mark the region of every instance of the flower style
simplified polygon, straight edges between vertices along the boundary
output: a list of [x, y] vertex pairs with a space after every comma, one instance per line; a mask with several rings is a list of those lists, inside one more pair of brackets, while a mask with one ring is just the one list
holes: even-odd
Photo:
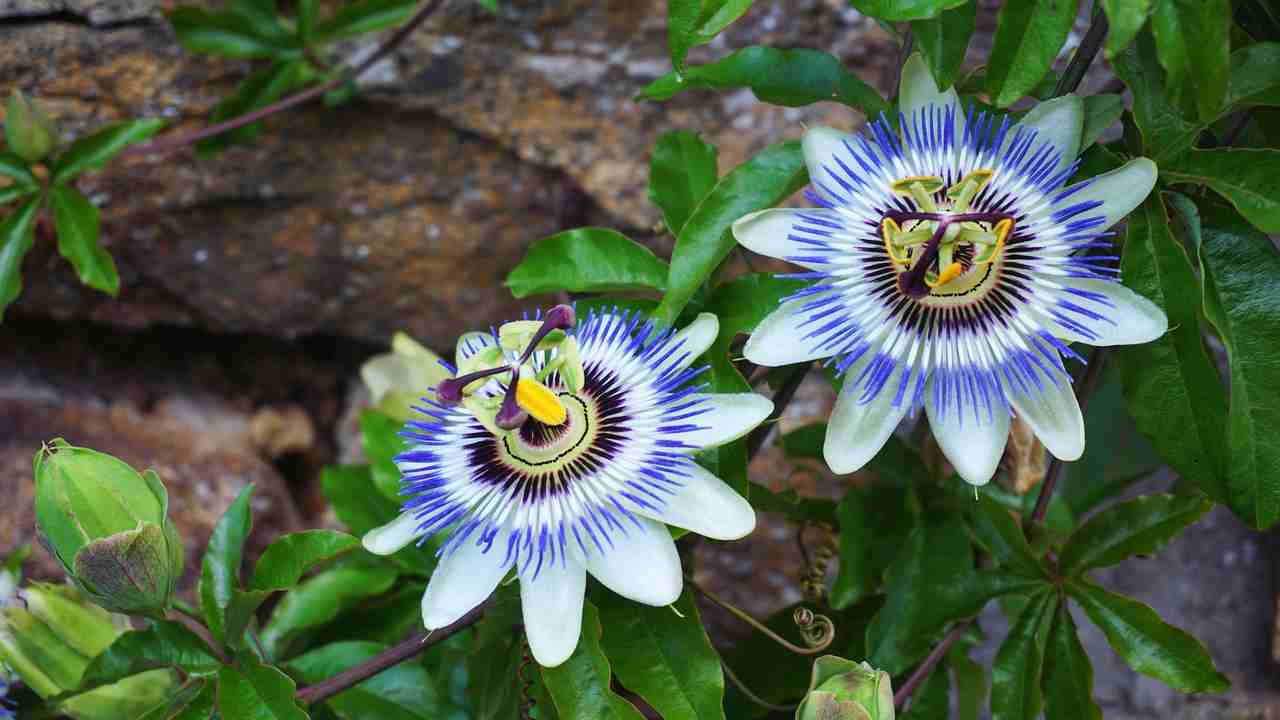
[[772, 411], [772, 401], [755, 394], [709, 394], [695, 381], [704, 368], [692, 365], [718, 335], [718, 320], [706, 313], [680, 332], [661, 331], [639, 314], [617, 310], [593, 312], [577, 325], [572, 307], [558, 306], [539, 319], [508, 323], [494, 332], [468, 334], [458, 341], [455, 376], [436, 387], [438, 400], [425, 399], [417, 409], [425, 418], [408, 422], [403, 434], [413, 445], [397, 458], [407, 502], [402, 517], [364, 537], [368, 550], [387, 555], [418, 539], [451, 529], [421, 603], [426, 628], [447, 627], [486, 599], [510, 570], [518, 575], [525, 628], [533, 655], [544, 666], [559, 665], [572, 654], [579, 637], [587, 571], [615, 593], [645, 604], [662, 607], [675, 601], [683, 588], [680, 561], [666, 523], [723, 541], [743, 537], [753, 530], [756, 516], [747, 501], [691, 459], [694, 452], [738, 439], [760, 423]]
[[904, 65], [900, 96], [900, 135], [883, 117], [862, 137], [823, 128], [808, 130], [801, 142], [812, 185], [809, 198], [821, 208], [767, 210], [741, 218], [732, 228], [738, 241], [750, 250], [801, 265], [807, 272], [789, 274], [816, 282], [787, 299], [759, 325], [743, 354], [755, 364], [775, 366], [825, 359], [844, 379], [825, 437], [824, 456], [835, 473], [855, 472], [876, 454], [905, 415], [923, 406], [937, 442], [958, 473], [970, 483], [984, 484], [993, 476], [1008, 437], [1011, 410], [1016, 411], [1054, 456], [1073, 461], [1084, 452], [1084, 424], [1062, 356], [1079, 358], [1068, 342], [1105, 346], [1148, 342], [1165, 333], [1168, 321], [1160, 308], [1117, 282], [1108, 230], [1145, 199], [1155, 183], [1156, 166], [1140, 157], [1111, 172], [1065, 187], [1078, 165], [1083, 114], [1080, 98], [1069, 95], [1040, 104], [1020, 121], [961, 109], [954, 90], [939, 91], [919, 55]]

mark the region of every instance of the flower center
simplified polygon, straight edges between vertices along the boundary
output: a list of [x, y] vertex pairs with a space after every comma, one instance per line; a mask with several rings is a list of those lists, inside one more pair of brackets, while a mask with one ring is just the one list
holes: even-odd
[[564, 467], [583, 454], [590, 446], [596, 424], [594, 404], [588, 399], [572, 393], [561, 391], [556, 395], [566, 411], [566, 420], [557, 425], [549, 425], [530, 416], [515, 432], [494, 440], [499, 446], [499, 456], [508, 466], [528, 474], [539, 475], [552, 473]]
[[946, 200], [940, 207], [934, 196], [945, 187], [937, 176], [907, 177], [892, 184], [895, 193], [912, 198], [918, 210], [910, 212], [890, 211], [884, 215], [880, 228], [886, 251], [898, 272], [899, 291], [915, 299], [963, 296], [988, 285], [993, 265], [1003, 251], [1005, 242], [1014, 225], [1014, 218], [1007, 213], [970, 211], [970, 205], [977, 194], [991, 179], [993, 171], [976, 169], [946, 190]]

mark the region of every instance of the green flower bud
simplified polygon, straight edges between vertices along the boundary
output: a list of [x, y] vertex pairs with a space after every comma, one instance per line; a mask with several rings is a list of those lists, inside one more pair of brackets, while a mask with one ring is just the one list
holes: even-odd
[[152, 470], [140, 474], [116, 458], [89, 449], [73, 447], [59, 438], [38, 452], [35, 459], [36, 519], [41, 540], [62, 564], [75, 584], [93, 601], [106, 609], [127, 614], [162, 615], [169, 605], [183, 566], [183, 549], [176, 530], [167, 517], [167, 493], [157, 475]]
[[125, 619], [111, 614], [89, 602], [72, 588], [37, 584], [19, 592], [20, 602], [0, 610], [0, 661], [11, 668], [37, 694], [47, 697], [68, 692], [77, 688], [91, 660], [106, 649], [127, 627]]
[[6, 141], [10, 150], [28, 162], [34, 163], [43, 159], [53, 148], [57, 134], [54, 125], [36, 102], [30, 100], [22, 93], [15, 89], [11, 94], [6, 107], [5, 124]]
[[857, 663], [834, 656], [823, 656], [815, 661], [809, 691], [796, 713], [797, 720], [894, 720], [895, 712], [891, 679], [887, 672], [874, 670], [868, 663]]
[[404, 333], [395, 333], [392, 342], [392, 352], [376, 356], [365, 363], [361, 369], [361, 376], [372, 397], [372, 404], [386, 415], [401, 421], [407, 420], [412, 414], [411, 407], [418, 404], [422, 397], [431, 395], [431, 389], [451, 375], [441, 363], [440, 357]]

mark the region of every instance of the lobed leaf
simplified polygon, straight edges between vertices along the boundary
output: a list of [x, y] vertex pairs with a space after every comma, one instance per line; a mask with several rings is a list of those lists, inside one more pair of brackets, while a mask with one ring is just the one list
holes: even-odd
[[285, 534], [271, 543], [257, 562], [250, 589], [274, 591], [286, 589], [296, 585], [305, 573], [316, 565], [326, 562], [360, 547], [360, 540], [349, 534], [331, 530], [318, 529]]
[[417, 4], [412, 0], [359, 0], [344, 6], [330, 18], [316, 25], [313, 35], [317, 43], [327, 43], [403, 24], [413, 13]]
[[322, 627], [336, 619], [341, 615], [374, 597], [391, 590], [400, 574], [394, 566], [379, 559], [368, 558], [362, 562], [346, 562], [323, 571], [303, 581], [281, 598], [260, 634], [260, 640], [270, 657], [284, 657], [292, 639], [307, 631]]
[[864, 14], [885, 21], [898, 21], [926, 19], [935, 17], [945, 9], [954, 8], [964, 4], [966, 0], [850, 0], [851, 4]]
[[133, 630], [120, 635], [108, 648], [91, 661], [86, 669], [78, 690], [82, 691], [116, 682], [130, 676], [150, 670], [164, 668], [181, 668], [186, 674], [201, 675], [215, 673], [221, 666], [220, 660], [214, 657], [203, 640], [179, 623], [166, 620], [150, 622], [150, 627], [142, 630]]
[[1175, 158], [1166, 165], [1161, 166], [1161, 174], [1170, 181], [1206, 185], [1226, 198], [1255, 227], [1267, 233], [1280, 233], [1280, 149], [1241, 149], [1219, 148], [1210, 150], [1193, 150]]
[[1156, 494], [1141, 497], [1114, 505], [1095, 514], [1070, 537], [1059, 555], [1059, 566], [1062, 573], [1069, 575], [1079, 574], [1090, 569], [1114, 565], [1133, 555], [1150, 555], [1160, 551], [1170, 541], [1212, 508], [1213, 503], [1197, 495], [1182, 495]]
[[1166, 85], [1174, 101], [1180, 97], [1184, 87], [1190, 87], [1201, 122], [1207, 123], [1216, 119], [1223, 106], [1228, 90], [1230, 71], [1230, 34], [1232, 21], [1229, 0], [1156, 0], [1151, 22], [1159, 58], [1167, 73]]
[[1108, 21], [1109, 27], [1105, 45], [1105, 54], [1110, 60], [1131, 44], [1146, 22], [1151, 9], [1152, 0], [1101, 0]]
[[1046, 588], [1034, 594], [1018, 616], [1005, 640], [1001, 645], [992, 667], [991, 720], [1037, 720], [1042, 706], [1041, 681], [1049, 626], [1058, 603], [1058, 595]]
[[1102, 720], [1102, 713], [1093, 697], [1093, 666], [1079, 639], [1078, 632], [1066, 603], [1062, 602], [1058, 606], [1049, 634], [1045, 656], [1041, 685], [1044, 701], [1046, 720]]

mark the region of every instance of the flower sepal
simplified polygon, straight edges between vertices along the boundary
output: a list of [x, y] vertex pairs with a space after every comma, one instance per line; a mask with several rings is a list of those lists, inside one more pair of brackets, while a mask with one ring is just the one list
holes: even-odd
[[888, 673], [874, 669], [867, 662], [857, 663], [843, 658], [828, 655], [818, 658], [814, 664], [809, 691], [796, 712], [796, 720], [895, 720], [895, 711], [891, 679]]

